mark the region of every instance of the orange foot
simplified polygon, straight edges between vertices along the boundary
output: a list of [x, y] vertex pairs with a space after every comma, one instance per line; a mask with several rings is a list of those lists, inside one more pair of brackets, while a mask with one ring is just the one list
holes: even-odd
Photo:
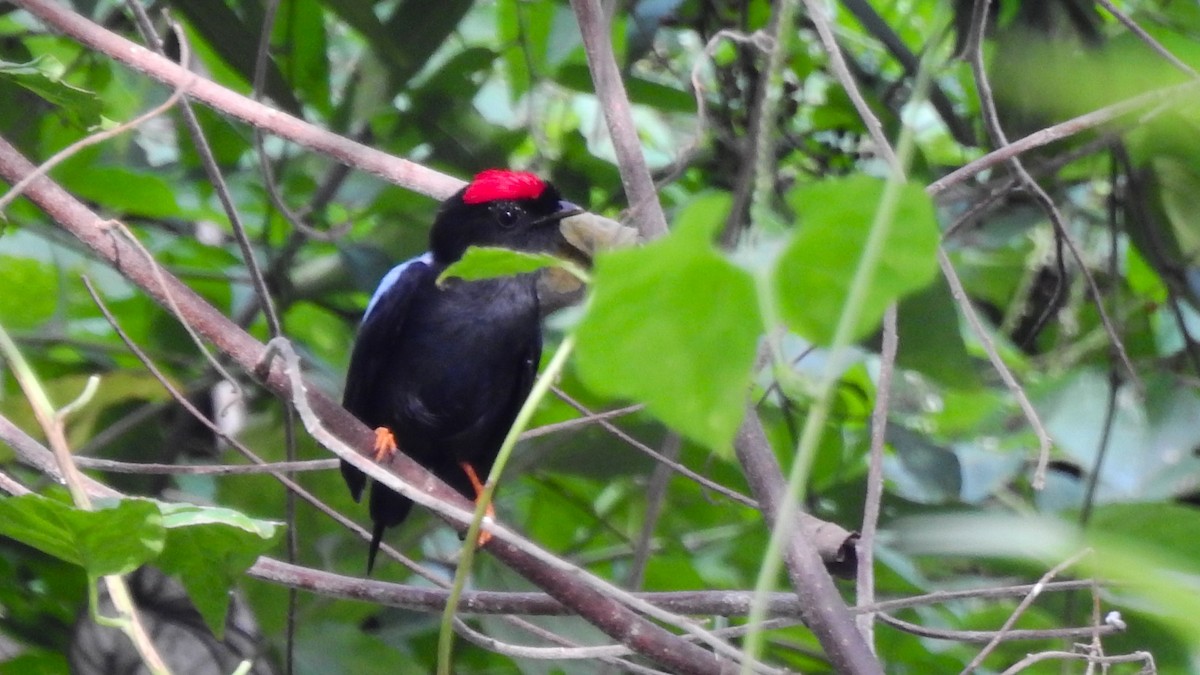
[[[465, 461], [459, 463], [465, 472], [476, 494], [476, 505], [482, 496], [484, 491], [484, 485], [480, 480], [472, 465]], [[485, 530], [480, 530], [477, 542], [477, 547], [482, 547], [492, 538], [491, 534]], [[493, 504], [489, 502], [486, 507], [485, 516], [488, 519], [495, 520], [495, 513]]]
[[390, 461], [398, 450], [398, 446], [392, 433], [387, 427], [379, 427], [374, 430], [375, 434], [374, 451], [374, 461], [381, 463]]

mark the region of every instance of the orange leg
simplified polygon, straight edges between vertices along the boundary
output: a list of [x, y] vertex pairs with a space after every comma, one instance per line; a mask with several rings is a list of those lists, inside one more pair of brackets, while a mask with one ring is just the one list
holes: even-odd
[[[476, 494], [476, 504], [482, 496], [484, 491], [484, 487], [472, 465], [465, 461], [459, 463], [465, 472]], [[476, 546], [481, 547], [487, 543], [493, 537], [490, 533], [481, 529]], [[489, 502], [486, 507], [485, 516], [494, 521], [495, 515], [493, 504]]]
[[398, 446], [392, 433], [387, 427], [379, 427], [375, 429], [374, 458], [376, 462], [383, 462], [390, 461], [398, 450]]

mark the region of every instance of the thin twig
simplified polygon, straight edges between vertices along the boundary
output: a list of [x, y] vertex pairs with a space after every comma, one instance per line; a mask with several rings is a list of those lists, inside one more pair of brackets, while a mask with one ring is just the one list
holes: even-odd
[[1086, 487], [1080, 510], [1079, 519], [1080, 525], [1086, 527], [1090, 519], [1094, 507], [1101, 474], [1110, 444], [1111, 437], [1115, 424], [1117, 405], [1117, 400], [1120, 387], [1120, 380], [1115, 371], [1111, 367], [1108, 377], [1105, 410], [1101, 428], [1101, 434], [1097, 446], [1095, 457], [1087, 477]]
[[759, 77], [759, 94], [752, 120], [751, 140], [753, 147], [748, 164], [753, 173], [750, 196], [750, 226], [761, 229], [768, 227], [774, 210], [773, 200], [777, 183], [777, 160], [775, 150], [776, 122], [783, 95], [784, 64], [787, 59], [792, 36], [795, 31], [796, 0], [782, 0], [775, 4], [770, 27], [770, 46], [766, 51], [767, 65]]
[[[626, 579], [625, 586], [631, 590], [641, 590], [645, 568], [649, 561], [655, 531], [665, 503], [672, 473], [671, 467], [660, 463], [655, 466], [646, 488], [646, 506], [641, 529], [634, 547], [633, 558]], [[662, 456], [674, 461], [678, 460], [682, 446], [682, 439], [676, 434], [670, 434], [663, 444]]]
[[[0, 352], [25, 396], [52, 449], [55, 460], [75, 506], [85, 510], [92, 510], [92, 500], [79, 469], [75, 466], [65, 430], [66, 415], [87, 401], [94, 394], [98, 379], [93, 375], [81, 396], [63, 408], [55, 409], [36, 375], [5, 330], [0, 325]], [[119, 619], [102, 621], [99, 606], [94, 603], [97, 597], [94, 589], [95, 579], [89, 579], [89, 609], [96, 621], [118, 627], [132, 642], [146, 669], [155, 675], [169, 675], [170, 671], [142, 622], [128, 586], [120, 575], [110, 574], [102, 577], [110, 599], [119, 613]]]
[[168, 283], [168, 272], [161, 267], [153, 255], [123, 222], [113, 219], [97, 223], [102, 232], [110, 232], [115, 230], [124, 236], [128, 241], [145, 259], [164, 299], [164, 304], [169, 308], [211, 367], [234, 388], [236, 397], [240, 399], [244, 397], [244, 393], [236, 378], [212, 355], [196, 328], [183, 312], [175, 294]]
[[[275, 339], [283, 337], [283, 330], [275, 305], [257, 262], [246, 231], [238, 221], [233, 230], [245, 264], [254, 282], [255, 294], [266, 319], [270, 338]], [[260, 101], [266, 76], [271, 36], [279, 4], [279, 0], [266, 0], [256, 53], [252, 85], [252, 99]], [[254, 143], [268, 195], [277, 208], [292, 222], [296, 221], [278, 191], [267, 154], [264, 149], [264, 133], [261, 127], [253, 127]], [[298, 594], [295, 589], [288, 589], [285, 628], [284, 675], [292, 675], [294, 671], [296, 624]], [[288, 524], [285, 543], [288, 562], [295, 562], [299, 555], [298, 532], [296, 526], [296, 499], [294, 491], [287, 491], [285, 495], [285, 519]], [[295, 413], [286, 396], [279, 396], [283, 409], [283, 422], [285, 457], [288, 462], [296, 462]], [[269, 215], [263, 227], [264, 233], [269, 231]]]
[[635, 404], [611, 410], [596, 412], [588, 412], [584, 410], [581, 417], [547, 424], [527, 430], [521, 434], [521, 440], [526, 440], [565, 431], [579, 429], [595, 425], [603, 426], [605, 422], [639, 412], [645, 409], [644, 404]]
[[1157, 671], [1152, 653], [1144, 651], [1136, 651], [1128, 654], [1108, 656], [1098, 656], [1086, 653], [1059, 651], [1046, 651], [1028, 655], [1001, 673], [1001, 675], [1015, 675], [1031, 666], [1046, 660], [1085, 660], [1089, 663], [1095, 663], [1106, 666], [1121, 663], [1141, 662], [1145, 664], [1142, 672], [1152, 675]]
[[[602, 428], [625, 443], [651, 457], [654, 461], [667, 466], [678, 473], [692, 480], [703, 487], [718, 493], [736, 502], [754, 509], [758, 509], [758, 503], [750, 497], [718, 483], [665, 456], [647, 445], [634, 438], [606, 419], [600, 419], [599, 423]], [[552, 389], [557, 397], [586, 416], [597, 415], [557, 386]], [[529, 433], [537, 432], [536, 428]]]
[[[878, 615], [880, 622], [901, 631], [921, 637], [965, 643], [987, 643], [998, 638], [1007, 641], [1064, 639], [1076, 639], [1090, 637], [1095, 629], [1091, 626], [1072, 628], [1032, 629], [1022, 629], [1002, 631], [953, 630], [927, 627], [915, 624], [882, 613]], [[1109, 635], [1119, 632], [1117, 628], [1105, 625], [1101, 630], [1102, 635]]]
[[12, 202], [21, 195], [29, 184], [38, 178], [45, 175], [57, 165], [86, 148], [100, 143], [120, 135], [169, 110], [187, 93], [189, 87], [199, 79], [195, 75], [193, 78], [182, 81], [165, 101], [159, 105], [133, 119], [109, 129], [102, 130], [78, 140], [59, 151], [41, 164], [36, 170], [16, 181], [8, 191], [0, 199], [0, 213]]
[[[959, 675], [968, 675], [981, 665], [986, 658], [1003, 640], [1014, 639], [1010, 637], [1015, 632], [1012, 628], [1016, 622], [1041, 594], [1045, 584], [1051, 580], [1067, 568], [1072, 566], [1085, 556], [1093, 554], [1091, 549], [1084, 549], [1056, 565], [1045, 573], [1011, 613], [998, 631], [964, 668]], [[1094, 632], [1093, 627], [1088, 626], [1089, 633]]]
[[[1131, 360], [1105, 305], [1103, 296], [1090, 269], [1053, 199], [1029, 173], [1021, 159], [1015, 156], [1008, 160], [1008, 164], [1026, 189], [1041, 206], [1053, 225], [1057, 237], [1064, 242], [1075, 260], [1085, 280], [1104, 328], [1131, 381], [1140, 392], [1145, 392], [1145, 387]], [[981, 111], [987, 131], [999, 148], [1008, 145], [1008, 140], [1001, 124], [983, 58], [982, 49], [977, 49], [969, 57], [981, 104]], [[975, 0], [986, 8], [990, 0]], [[1035, 476], [1035, 488], [1040, 489], [1040, 483]], [[1039, 457], [1039, 469], [1043, 460]]]
[[[570, 660], [599, 659], [629, 654], [628, 648], [621, 645], [607, 645], [584, 647], [534, 647], [507, 643], [474, 630], [465, 622], [455, 617], [453, 626], [456, 632], [475, 645], [494, 652], [515, 658], [542, 660]], [[633, 672], [663, 673], [660, 671], [636, 667]]]
[[813, 24], [824, 49], [829, 59], [829, 67], [851, 101], [867, 129], [875, 145], [875, 149], [888, 165], [890, 171], [904, 175], [904, 167], [894, 151], [883, 130], [882, 125], [861, 94], [836, 40], [827, 12], [827, 5], [820, 0], [803, 0], [808, 12], [808, 18]]
[[961, 280], [943, 248], [938, 248], [938, 261], [944, 276], [950, 286], [951, 294], [988, 357], [993, 367], [1018, 404], [1039, 442], [1038, 459], [1031, 483], [1037, 489], [1043, 488], [1053, 442], [1040, 417], [1024, 390], [1000, 355], [994, 341], [975, 310], [964, 288]]
[[229, 115], [346, 164], [380, 176], [392, 183], [438, 199], [446, 199], [465, 184], [462, 180], [366, 146], [262, 104], [204, 78], [199, 78], [179, 65], [105, 29], [72, 10], [69, 6], [50, 0], [18, 0], [14, 3], [50, 26], [90, 48], [173, 87], [189, 82], [188, 96], [205, 103], [223, 114]]
[[1128, 15], [1117, 7], [1109, 0], [1095, 0], [1100, 5], [1136, 36], [1145, 43], [1160, 56], [1182, 72], [1193, 78], [1200, 78], [1200, 73], [1172, 53], [1163, 45], [1146, 31]]
[[[875, 589], [874, 566], [874, 544], [883, 493], [883, 461], [892, 379], [898, 347], [898, 307], [893, 303], [885, 313], [883, 321], [883, 334], [880, 357], [880, 369], [876, 384], [876, 399], [871, 418], [871, 440], [863, 520], [860, 538], [857, 544], [858, 558], [856, 604], [860, 606], [873, 604]], [[874, 614], [864, 613], [856, 616], [856, 623], [868, 644], [874, 648]]]

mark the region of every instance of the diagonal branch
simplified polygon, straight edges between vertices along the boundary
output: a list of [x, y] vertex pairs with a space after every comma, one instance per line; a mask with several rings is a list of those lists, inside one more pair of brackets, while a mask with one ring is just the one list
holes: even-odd
[[376, 174], [392, 183], [438, 199], [447, 198], [464, 185], [461, 180], [369, 147], [262, 104], [204, 78], [200, 78], [177, 64], [88, 20], [65, 5], [49, 0], [15, 0], [15, 4], [50, 26], [84, 45], [176, 89], [196, 78], [186, 91], [189, 97], [202, 102], [223, 114], [234, 117], [346, 164]]

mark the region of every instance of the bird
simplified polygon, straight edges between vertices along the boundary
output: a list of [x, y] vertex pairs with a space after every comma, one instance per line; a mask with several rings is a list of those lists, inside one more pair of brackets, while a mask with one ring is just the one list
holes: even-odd
[[[534, 381], [542, 351], [541, 318], [537, 272], [479, 280], [438, 279], [470, 246], [487, 246], [571, 256], [576, 253], [560, 231], [560, 220], [584, 211], [561, 197], [556, 186], [530, 172], [490, 169], [476, 174], [471, 182], [441, 204], [430, 230], [428, 251], [389, 270], [368, 303], [355, 338], [344, 387], [343, 406], [375, 432], [375, 461], [387, 461], [399, 449], [466, 497], [477, 502], [500, 447]], [[385, 529], [401, 524], [410, 511], [412, 501], [376, 482], [370, 490], [369, 511], [374, 525], [366, 569], [370, 575]], [[360, 501], [368, 476], [343, 459], [340, 470], [354, 500]], [[483, 532], [479, 546], [491, 536]]]

